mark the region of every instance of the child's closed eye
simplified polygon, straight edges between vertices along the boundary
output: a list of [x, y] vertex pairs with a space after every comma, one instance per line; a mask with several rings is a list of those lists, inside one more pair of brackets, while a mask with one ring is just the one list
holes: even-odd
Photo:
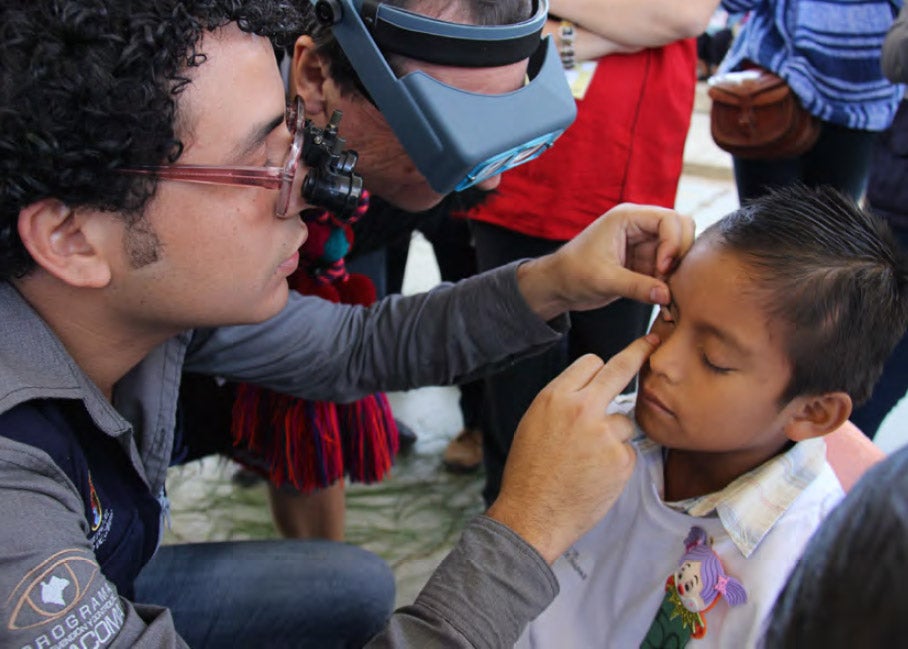
[[706, 368], [710, 371], [717, 374], [726, 374], [734, 370], [733, 368], [722, 366], [715, 363], [711, 361], [705, 352], [701, 352], [701, 360]]

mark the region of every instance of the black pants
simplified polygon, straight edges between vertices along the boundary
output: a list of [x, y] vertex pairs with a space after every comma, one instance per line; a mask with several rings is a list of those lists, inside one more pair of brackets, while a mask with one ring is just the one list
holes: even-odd
[[[868, 401], [855, 409], [850, 418], [870, 439], [874, 438], [885, 418], [904, 396], [908, 390], [908, 336], [903, 334], [901, 339], [884, 365], [882, 376], [878, 380]], [[908, 228], [895, 223], [890, 223], [904, 250], [908, 253]]]
[[851, 129], [823, 122], [821, 134], [816, 144], [810, 151], [796, 158], [768, 160], [749, 160], [734, 158], [734, 169], [739, 198], [742, 204], [748, 199], [764, 195], [770, 188], [800, 183], [813, 187], [831, 185], [856, 201], [860, 199], [866, 184], [871, 152], [876, 134], [869, 131]]
[[[867, 195], [867, 206], [888, 221], [906, 254], [908, 254], [908, 181], [908, 102], [903, 99], [889, 129], [883, 132], [874, 140], [868, 180]], [[889, 358], [868, 402], [857, 408], [850, 419], [871, 439], [875, 436], [884, 419], [908, 391], [908, 337], [904, 334]]]

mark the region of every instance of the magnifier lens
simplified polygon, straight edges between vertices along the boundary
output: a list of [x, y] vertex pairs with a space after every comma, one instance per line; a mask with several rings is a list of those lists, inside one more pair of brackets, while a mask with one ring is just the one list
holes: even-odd
[[486, 160], [475, 167], [454, 190], [459, 191], [469, 187], [535, 158], [548, 149], [560, 133], [552, 133], [543, 136]]
[[517, 153], [511, 161], [510, 166], [515, 166], [529, 161], [537, 157], [542, 153], [550, 146], [550, 142], [542, 142], [528, 147]]

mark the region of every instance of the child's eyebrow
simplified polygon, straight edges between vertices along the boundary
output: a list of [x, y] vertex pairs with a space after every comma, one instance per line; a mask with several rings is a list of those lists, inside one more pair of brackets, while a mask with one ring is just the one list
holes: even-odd
[[[710, 323], [695, 322], [695, 329], [700, 333], [710, 335], [716, 338], [736, 352], [744, 356], [750, 356], [752, 351], [730, 332]], [[665, 282], [669, 285], [670, 293], [670, 301], [666, 306], [679, 320], [681, 317], [681, 313], [671, 290], [671, 284], [670, 279]]]
[[720, 340], [724, 344], [743, 356], [751, 356], [751, 350], [730, 332], [712, 324], [699, 322], [694, 327], [700, 332], [712, 336]]
[[[731, 333], [712, 324], [701, 322], [697, 322], [694, 327], [698, 332], [712, 336], [735, 351], [743, 356], [751, 356], [751, 350]], [[670, 277], [664, 281], [668, 286], [668, 304], [663, 305], [680, 320], [681, 318], [681, 312], [675, 299], [675, 295], [672, 289], [672, 278]]]

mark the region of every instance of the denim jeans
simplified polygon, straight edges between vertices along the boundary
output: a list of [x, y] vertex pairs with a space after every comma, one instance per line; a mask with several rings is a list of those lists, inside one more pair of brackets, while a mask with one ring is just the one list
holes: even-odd
[[354, 546], [326, 541], [275, 540], [271, 541], [221, 542], [162, 546], [136, 580], [136, 602], [165, 606], [170, 609], [177, 631], [192, 648], [249, 647], [322, 649], [360, 647], [384, 626], [392, 610], [395, 592], [393, 575], [385, 562], [375, 555]]

